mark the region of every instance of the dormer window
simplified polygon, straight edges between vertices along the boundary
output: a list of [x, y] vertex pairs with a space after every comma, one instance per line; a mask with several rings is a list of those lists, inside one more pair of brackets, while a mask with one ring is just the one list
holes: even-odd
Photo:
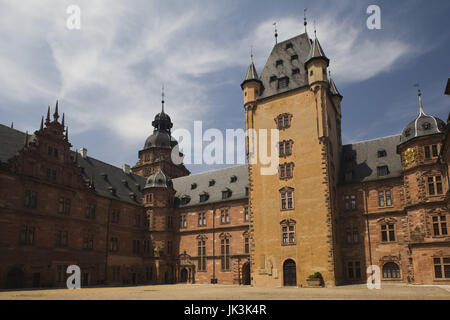
[[424, 124], [423, 122], [423, 129], [426, 130], [430, 130], [431, 128], [431, 124], [429, 122], [425, 122]]
[[405, 137], [407, 137], [411, 135], [411, 129], [407, 129], [407, 131], [406, 129], [404, 133]]
[[277, 80], [277, 76], [274, 75], [270, 77], [270, 82], [273, 82]]
[[210, 180], [209, 183], [209, 187], [211, 187], [215, 185], [215, 180]]
[[230, 181], [230, 183], [235, 183], [237, 181], [237, 177], [235, 176], [231, 176]]
[[298, 55], [296, 54], [291, 56], [291, 61], [296, 60], [298, 60]]
[[283, 64], [283, 60], [280, 59], [276, 61], [276, 67], [284, 65]]
[[292, 71], [292, 75], [299, 74], [300, 72], [299, 68], [294, 68]]
[[197, 188], [197, 184], [196, 183], [192, 183], [194, 184], [191, 184], [191, 190], [193, 190]]
[[202, 193], [200, 196], [200, 202], [206, 202], [209, 198], [209, 194], [205, 192], [206, 193]]
[[288, 77], [285, 77], [278, 79], [278, 89], [282, 89], [288, 87], [289, 83], [289, 79]]
[[223, 200], [226, 199], [230, 198], [232, 195], [232, 191], [229, 189], [225, 189], [227, 190], [223, 190], [222, 193], [222, 198]]
[[290, 42], [288, 43], [287, 43], [285, 48], [286, 50], [291, 49], [293, 48], [293, 44]]
[[188, 204], [190, 202], [191, 198], [188, 196], [183, 196], [181, 199], [181, 204], [184, 205]]
[[378, 158], [386, 157], [387, 155], [387, 154], [386, 150], [379, 150], [378, 153]]
[[385, 176], [389, 174], [389, 171], [388, 166], [381, 166], [377, 167], [377, 172], [378, 176]]

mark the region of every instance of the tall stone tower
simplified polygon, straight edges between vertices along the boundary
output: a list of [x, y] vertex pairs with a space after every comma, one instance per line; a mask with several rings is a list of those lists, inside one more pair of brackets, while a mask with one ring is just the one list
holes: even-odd
[[174, 164], [171, 157], [172, 150], [178, 143], [171, 135], [171, 131], [173, 124], [169, 115], [164, 112], [164, 95], [163, 93], [162, 108], [161, 112], [156, 115], [152, 124], [154, 128], [153, 132], [146, 140], [143, 149], [138, 152], [139, 160], [132, 169], [133, 173], [146, 177], [148, 177], [158, 171], [158, 169], [162, 169], [167, 176], [173, 179], [174, 178], [185, 176], [190, 174], [189, 170], [182, 164]]
[[[340, 103], [342, 99], [334, 83], [327, 75], [327, 69], [329, 62], [317, 38], [311, 40], [306, 32], [300, 35], [275, 45], [259, 77], [252, 61], [241, 86], [243, 91], [246, 129], [255, 129], [257, 135], [263, 134], [259, 129], [279, 129], [278, 155], [279, 159], [279, 169], [276, 174], [264, 175], [261, 169], [265, 167], [258, 158], [255, 164], [249, 164], [249, 171], [251, 223], [250, 230], [251, 238], [252, 284], [259, 286], [268, 285], [306, 285], [307, 276], [320, 271], [327, 286], [334, 286], [338, 281], [340, 272], [339, 265], [334, 262], [338, 259], [335, 225], [337, 217], [336, 188], [339, 164], [339, 151], [341, 147], [341, 112]], [[260, 146], [256, 143], [256, 150], [261, 150]], [[247, 149], [247, 157], [251, 150]]]

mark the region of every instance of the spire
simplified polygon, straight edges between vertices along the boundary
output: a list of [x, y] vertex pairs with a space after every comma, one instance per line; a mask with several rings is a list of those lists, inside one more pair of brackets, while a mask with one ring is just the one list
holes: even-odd
[[329, 70], [329, 85], [330, 91], [333, 96], [337, 96], [342, 97], [342, 96], [339, 92], [331, 76], [331, 72]]
[[62, 121], [62, 125], [64, 128], [65, 124], [65, 115], [63, 112]]
[[307, 34], [307, 21], [306, 14], [307, 8], [305, 8], [304, 11], [304, 22], [305, 34]]
[[66, 128], [65, 139], [65, 141], [68, 141], [68, 134], [69, 136], [68, 129], [68, 125]]
[[164, 105], [165, 101], [164, 100], [165, 96], [164, 89], [164, 85], [162, 85], [162, 93], [161, 95], [162, 99], [161, 104], [162, 102], [162, 113], [164, 113]]
[[277, 38], [278, 36], [276, 24], [278, 23], [274, 22], [273, 24], [275, 27], [274, 33], [275, 39], [275, 44], [277, 44]]
[[422, 99], [422, 94], [421, 92], [419, 83], [417, 83], [413, 86], [418, 88], [418, 92], [419, 108], [419, 116], [422, 115], [426, 115], [423, 108]]
[[40, 127], [40, 131], [42, 131], [44, 126], [44, 118], [42, 115]]
[[45, 124], [47, 125], [45, 126], [48, 126], [50, 122], [50, 106], [48, 106], [48, 110]]
[[58, 99], [56, 102], [55, 111], [53, 115], [54, 121], [56, 121], [57, 122], [59, 117], [58, 110]]
[[244, 80], [241, 85], [241, 88], [243, 88], [244, 83], [248, 82], [249, 81], [256, 81], [260, 82], [259, 77], [256, 70], [253, 60], [253, 55], [251, 52], [251, 61], [246, 73]]
[[316, 29], [314, 26], [314, 32], [315, 38], [312, 44], [308, 58], [306, 62], [305, 61], [305, 66], [309, 62], [314, 59], [324, 59], [326, 62], [328, 67], [329, 63], [329, 60], [326, 56], [321, 46], [317, 37]]

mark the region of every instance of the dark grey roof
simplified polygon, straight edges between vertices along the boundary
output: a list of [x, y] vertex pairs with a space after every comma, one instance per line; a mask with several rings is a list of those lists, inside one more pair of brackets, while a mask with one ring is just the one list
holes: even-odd
[[155, 129], [155, 132], [147, 138], [144, 147], [144, 149], [153, 148], [151, 147], [166, 148], [170, 148], [177, 144], [177, 142], [169, 133], [161, 131], [156, 131]]
[[248, 81], [257, 80], [255, 81], [260, 81], [254, 64], [252, 59], [251, 63], [248, 68], [247, 71], [246, 75], [242, 84], [241, 85], [242, 88], [243, 84], [247, 82]]
[[[379, 180], [389, 178], [397, 177], [401, 176], [402, 171], [401, 160], [400, 156], [397, 152], [397, 146], [400, 142], [400, 135], [397, 135], [345, 145], [343, 147], [341, 160], [340, 183], [348, 183]], [[377, 167], [387, 166], [389, 171], [388, 175], [382, 176], [378, 176], [378, 172]], [[386, 150], [386, 156], [382, 157], [378, 157], [378, 151]], [[346, 173], [351, 173], [352, 177], [346, 177]]]
[[308, 58], [306, 62], [307, 63], [312, 60], [317, 58], [321, 58], [326, 60], [328, 65], [329, 61], [329, 60], [326, 56], [321, 46], [317, 37], [315, 37], [309, 53]]
[[150, 188], [159, 188], [157, 187], [164, 188], [173, 188], [173, 185], [171, 179], [166, 176], [161, 169], [158, 169], [158, 171], [152, 175], [147, 178], [145, 186], [145, 189]]
[[[202, 204], [206, 204], [247, 198], [246, 191], [246, 187], [248, 187], [248, 165], [241, 165], [193, 175], [173, 179], [173, 185], [176, 192], [176, 197], [180, 199], [187, 196], [191, 200], [186, 204], [180, 204], [180, 207], [187, 207]], [[222, 199], [222, 191], [226, 191], [228, 189], [232, 192], [231, 197], [225, 200]], [[204, 202], [200, 202], [200, 194], [202, 194], [207, 193], [209, 197], [208, 200]], [[237, 178], [236, 182], [232, 183], [231, 178], [233, 175]], [[209, 180], [214, 180], [215, 182], [213, 186], [209, 186]], [[191, 189], [192, 184], [196, 184], [196, 189]]]
[[[306, 33], [305, 33], [288, 40], [281, 42], [275, 45], [261, 73], [260, 79], [263, 84], [263, 89], [262, 93], [258, 99], [263, 99], [279, 93], [286, 92], [290, 90], [306, 86], [308, 83], [307, 73], [304, 65], [309, 56], [311, 48], [311, 41]], [[278, 81], [270, 81], [273, 76], [277, 78], [289, 77], [289, 83], [287, 87], [278, 89]], [[278, 60], [283, 61], [281, 65], [276, 66]], [[293, 69], [298, 69], [298, 73], [293, 74]], [[296, 55], [299, 59], [293, 59]]]
[[445, 122], [442, 120], [433, 116], [426, 114], [423, 109], [422, 100], [420, 90], [419, 93], [419, 112], [418, 116], [405, 127], [402, 132], [401, 139], [402, 144], [407, 141], [416, 137], [424, 136], [439, 133], [445, 133]]
[[[0, 162], [7, 162], [7, 160], [11, 158], [24, 146], [25, 140], [25, 133], [11, 128], [7, 126], [0, 124], [0, 144], [1, 142], [0, 151]], [[29, 135], [30, 142], [33, 136]]]
[[330, 76], [329, 78], [329, 83], [330, 93], [334, 96], [338, 96], [342, 97], [342, 96], [339, 92], [334, 82]]
[[85, 180], [89, 180], [92, 174], [94, 181], [95, 190], [99, 195], [135, 204], [141, 204], [143, 196], [142, 191], [145, 185], [146, 179], [143, 177], [130, 173], [125, 173], [122, 169], [93, 158], [88, 156], [86, 159], [78, 155], [78, 163], [83, 169], [83, 177]]

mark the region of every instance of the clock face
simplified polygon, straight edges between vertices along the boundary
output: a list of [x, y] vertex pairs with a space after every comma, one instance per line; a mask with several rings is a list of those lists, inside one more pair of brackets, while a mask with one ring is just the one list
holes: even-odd
[[413, 148], [409, 148], [404, 152], [405, 164], [408, 165], [414, 162], [415, 160], [415, 153]]

